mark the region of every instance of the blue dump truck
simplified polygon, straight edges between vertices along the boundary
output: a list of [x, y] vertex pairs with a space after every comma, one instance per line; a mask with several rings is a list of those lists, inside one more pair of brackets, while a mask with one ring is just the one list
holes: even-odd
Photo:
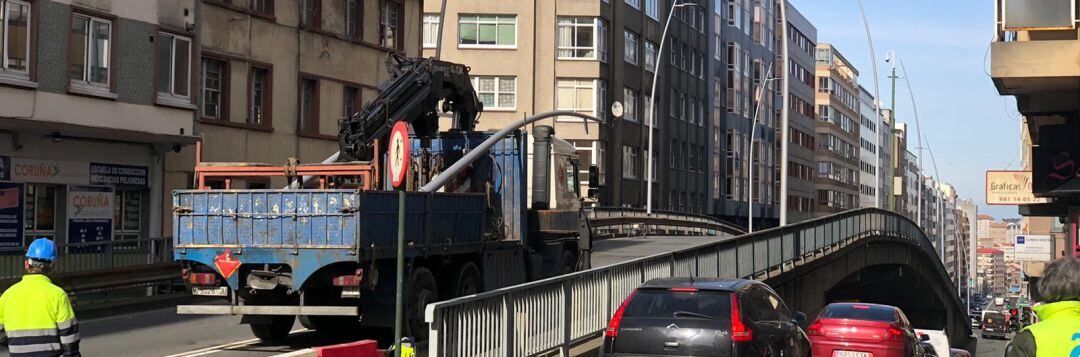
[[[184, 280], [193, 295], [222, 297], [223, 304], [178, 306], [178, 314], [238, 314], [260, 340], [285, 339], [297, 317], [305, 327], [326, 332], [365, 326], [392, 327], [394, 320], [398, 194], [389, 188], [389, 174], [380, 169], [387, 127], [400, 120], [412, 124], [410, 164], [406, 174], [405, 277], [405, 331], [415, 339], [425, 340], [424, 308], [429, 303], [588, 268], [592, 237], [580, 200], [579, 162], [573, 145], [555, 137], [552, 127], [536, 126], [529, 132], [520, 131], [504, 138], [437, 192], [415, 191], [493, 134], [471, 130], [480, 106], [469, 83], [467, 67], [433, 60], [395, 58], [393, 79], [382, 86], [382, 94], [359, 113], [343, 120], [341, 163], [283, 166], [284, 174], [260, 165], [199, 164], [195, 174], [228, 172], [243, 176], [286, 176], [294, 189], [210, 189], [180, 190], [173, 192], [175, 258], [182, 263]], [[446, 131], [431, 130], [434, 109], [416, 110], [415, 105], [432, 106], [438, 102], [455, 114], [456, 128]], [[363, 175], [341, 173], [336, 166], [368, 168]], [[304, 188], [303, 175], [318, 179], [320, 189]], [[589, 187], [595, 186], [595, 175], [590, 175]]]

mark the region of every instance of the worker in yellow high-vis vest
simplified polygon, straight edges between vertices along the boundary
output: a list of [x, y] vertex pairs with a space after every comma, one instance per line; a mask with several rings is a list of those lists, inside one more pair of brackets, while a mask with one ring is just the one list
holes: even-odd
[[0, 344], [6, 344], [11, 357], [48, 356], [81, 356], [79, 349], [80, 336], [78, 324], [66, 293], [45, 275], [50, 272], [57, 255], [55, 244], [51, 240], [42, 238], [33, 241], [27, 252], [24, 266], [27, 272], [20, 281], [9, 288], [0, 296]]
[[1080, 259], [1069, 257], [1054, 261], [1046, 267], [1044, 276], [1038, 283], [1039, 292], [1042, 296], [1041, 303], [1031, 308], [1041, 321], [1027, 327], [1013, 338], [1006, 350], [1005, 357], [1080, 357]]

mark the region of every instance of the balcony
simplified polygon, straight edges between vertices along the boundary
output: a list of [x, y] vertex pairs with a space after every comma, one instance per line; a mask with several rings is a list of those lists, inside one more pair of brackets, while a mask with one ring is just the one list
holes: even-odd
[[991, 77], [1000, 94], [1017, 96], [1021, 113], [1028, 114], [1076, 110], [1076, 100], [1080, 95], [1080, 16], [1080, 0], [996, 0], [996, 35], [991, 46]]

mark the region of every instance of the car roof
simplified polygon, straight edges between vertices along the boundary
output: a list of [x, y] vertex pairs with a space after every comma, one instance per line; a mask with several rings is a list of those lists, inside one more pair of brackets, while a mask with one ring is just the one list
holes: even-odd
[[745, 279], [717, 278], [701, 278], [679, 277], [671, 278], [658, 278], [650, 280], [639, 287], [642, 288], [655, 288], [659, 289], [680, 288], [695, 288], [704, 290], [727, 291], [735, 291], [750, 285], [765, 285], [757, 281]]

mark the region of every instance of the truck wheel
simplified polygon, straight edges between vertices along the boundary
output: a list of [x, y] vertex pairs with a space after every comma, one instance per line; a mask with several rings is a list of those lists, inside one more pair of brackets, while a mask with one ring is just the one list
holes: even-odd
[[406, 287], [407, 296], [404, 318], [409, 335], [416, 341], [422, 341], [427, 339], [428, 335], [427, 325], [424, 320], [424, 314], [427, 304], [438, 301], [437, 284], [435, 279], [431, 272], [427, 269], [422, 267], [417, 267], [413, 272]]
[[460, 267], [455, 278], [449, 287], [443, 287], [446, 288], [453, 289], [454, 294], [450, 297], [458, 297], [470, 295], [478, 293], [481, 291], [481, 277], [477, 266], [471, 262], [467, 262]]
[[264, 341], [280, 341], [285, 339], [289, 334], [294, 322], [294, 316], [272, 316], [269, 322], [250, 323], [251, 330], [256, 337]]

